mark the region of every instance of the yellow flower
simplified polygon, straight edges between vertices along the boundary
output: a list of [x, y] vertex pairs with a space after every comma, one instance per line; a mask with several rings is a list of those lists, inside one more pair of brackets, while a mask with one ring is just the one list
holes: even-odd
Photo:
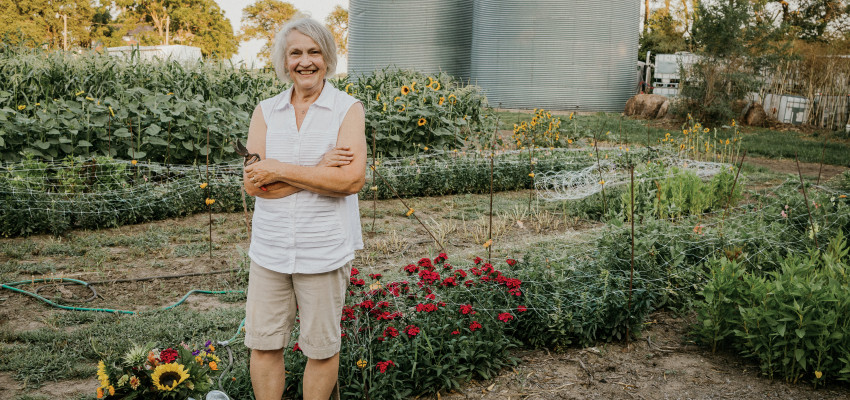
[[167, 95], [173, 95], [173, 92], [168, 92]]
[[414, 213], [414, 209], [412, 208], [411, 208], [407, 211], [406, 216], [408, 217]]
[[377, 191], [378, 190], [378, 186], [374, 185], [376, 186], [372, 186], [369, 188], [373, 191]]
[[487, 241], [483, 243], [483, 247], [486, 248], [490, 247], [491, 246], [493, 242], [492, 239], [488, 239]]
[[428, 85], [428, 87], [435, 91], [440, 90], [441, 86], [439, 82], [440, 81], [434, 81], [433, 83]]
[[131, 159], [131, 164], [134, 165], [135, 165], [139, 162], [137, 160], [133, 159], [132, 161]]
[[205, 201], [206, 205], [210, 206], [215, 203], [215, 199], [209, 198], [208, 197]]
[[736, 123], [734, 119], [733, 119], [731, 123], [731, 126], [734, 127], [736, 126]]
[[[686, 135], [689, 133], [689, 130], [685, 129], [684, 131], [683, 129], [683, 134]], [[669, 132], [668, 134], [665, 136], [669, 136]]]
[[404, 112], [406, 109], [406, 105], [402, 105], [401, 108], [400, 107], [398, 111], [400, 112]]
[[606, 182], [604, 180], [600, 180], [599, 183], [600, 185], [604, 185]]
[[87, 95], [85, 99], [90, 101], [94, 101], [94, 99], [88, 96]]
[[353, 83], [348, 83], [345, 88], [346, 93], [350, 94], [350, 90], [349, 90]]
[[80, 96], [80, 95], [85, 93], [85, 91], [79, 91], [75, 93], [75, 96]]
[[217, 365], [218, 364], [214, 361], [210, 361], [208, 365], [211, 370], [216, 371], [218, 370]]
[[573, 140], [571, 139], [569, 139], [567, 140], [568, 144], [572, 144], [573, 142]]
[[376, 101], [379, 101], [380, 99], [381, 93], [379, 93], [381, 92], [377, 93], [376, 97]]
[[726, 139], [726, 143], [724, 144], [729, 145], [730, 144], [730, 140], [728, 139]]
[[420, 118], [417, 123], [419, 127], [420, 126], [424, 126], [427, 122], [427, 120], [423, 117], [424, 118]]
[[439, 99], [438, 105], [443, 105], [444, 101], [445, 101], [445, 97], [441, 96]]
[[35, 103], [35, 106], [40, 106], [40, 102], [36, 102], [38, 103]]
[[200, 184], [200, 188], [203, 189], [205, 189], [208, 185], [208, 183], [204, 182]]
[[114, 386], [110, 385], [108, 388], [109, 395], [112, 396], [115, 394], [115, 390]]
[[823, 375], [821, 371], [815, 371], [815, 375], [817, 379], [820, 379], [822, 376]]
[[100, 388], [107, 388], [109, 385], [109, 378], [106, 369], [105, 363], [101, 360], [98, 364], [97, 374], [97, 378], [101, 385]]
[[704, 129], [703, 130], [704, 133], [709, 133], [710, 131], [710, 129], [708, 128], [706, 128]]
[[367, 361], [362, 359], [359, 359], [356, 363], [357, 367], [361, 369], [365, 368], [367, 365]]
[[839, 198], [845, 198], [848, 196], [841, 194], [843, 195], [839, 195]]
[[18, 108], [18, 110], [24, 110], [26, 107], [26, 105], [20, 105], [16, 108]]
[[417, 82], [415, 81], [413, 81], [411, 85], [411, 90], [415, 92], [415, 86]]
[[447, 97], [452, 100], [451, 101], [452, 104], [455, 104], [457, 100], [456, 96], [453, 94], [451, 94]]
[[190, 376], [183, 365], [176, 363], [169, 363], [157, 366], [151, 376], [151, 380], [155, 387], [161, 391], [172, 391], [181, 383], [190, 377]]
[[532, 172], [533, 173], [529, 173], [528, 176], [532, 178], [536, 177], [534, 176], [536, 175]]
[[130, 377], [129, 381], [130, 387], [134, 390], [135, 390], [139, 387], [140, 383], [140, 382], [139, 378], [134, 375], [135, 376]]
[[387, 108], [387, 103], [383, 103], [383, 111], [386, 112]]
[[425, 151], [429, 150], [429, 149], [426, 145], [423, 150]]
[[96, 395], [97, 399], [101, 399], [104, 397], [103, 388], [99, 387], [98, 386], [96, 393]]
[[108, 107], [108, 108], [112, 117], [116, 116], [115, 115], [113, 110], [111, 106]]
[[198, 364], [203, 365], [203, 358], [199, 355], [197, 356], [195, 356], [195, 360]]
[[406, 85], [401, 87], [401, 93], [402, 95], [406, 95], [410, 93], [411, 89], [407, 86]]

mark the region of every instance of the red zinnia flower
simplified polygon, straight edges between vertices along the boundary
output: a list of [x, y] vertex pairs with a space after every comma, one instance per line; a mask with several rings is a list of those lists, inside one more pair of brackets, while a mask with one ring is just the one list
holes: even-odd
[[419, 266], [426, 269], [431, 270], [433, 270], [433, 266], [430, 259], [428, 258], [421, 258], [418, 263]]
[[455, 331], [451, 332], [452, 335], [458, 335], [461, 333], [457, 330], [453, 330]]
[[404, 267], [404, 271], [408, 273], [409, 274], [414, 274], [418, 272], [419, 272], [419, 267], [413, 264], [408, 264], [408, 265]]
[[509, 266], [515, 266], [517, 263], [518, 262], [514, 259], [507, 259], [506, 262]]
[[472, 321], [469, 327], [472, 332], [477, 331], [475, 330], [481, 329], [483, 328], [481, 324], [476, 321]]
[[352, 268], [351, 270], [351, 274], [349, 275], [354, 276], [359, 274], [359, 272], [357, 268], [356, 268]]
[[441, 284], [444, 286], [457, 286], [457, 284], [456, 280], [454, 276], [450, 277], [449, 277], [444, 280], [443, 280]]
[[433, 303], [429, 303], [425, 304], [419, 303], [416, 307], [416, 311], [419, 312], [430, 312], [437, 311], [438, 307], [434, 304]]
[[365, 280], [352, 277], [351, 279], [350, 277], [350, 283], [355, 286], [364, 286], [365, 284]]
[[481, 263], [483, 260], [479, 257], [475, 257], [475, 259], [473, 260], [476, 265]]
[[436, 298], [436, 296], [432, 293], [427, 295], [426, 294], [426, 299], [431, 300], [435, 300]]
[[410, 337], [414, 337], [419, 334], [420, 330], [421, 329], [413, 325], [408, 325], [404, 330], [406, 334]]
[[391, 337], [396, 337], [399, 335], [399, 331], [395, 328], [391, 326], [388, 326], [384, 331], [384, 336]]
[[397, 365], [393, 362], [394, 361], [388, 360], [383, 362], [379, 362], [376, 364], [376, 368], [380, 373], [384, 373], [387, 371], [388, 367]]
[[467, 277], [467, 273], [461, 269], [459, 269], [455, 271], [455, 275], [462, 279]]
[[462, 306], [461, 304], [459, 309], [461, 314], [467, 315], [468, 314], [473, 314], [474, 312], [473, 307], [469, 304], [463, 304]]
[[165, 364], [170, 363], [174, 361], [178, 358], [179, 355], [177, 351], [172, 348], [168, 348], [166, 349], [161, 351], [160, 354], [160, 361]]
[[498, 317], [499, 320], [506, 323], [510, 322], [513, 318], [514, 320], [514, 316], [509, 313], [500, 313]]
[[447, 256], [446, 253], [439, 253], [439, 255], [434, 259], [434, 263], [439, 264], [444, 262], [447, 260]]
[[464, 282], [464, 285], [468, 287], [474, 286], [475, 282], [472, 280], [468, 280]]
[[519, 312], [523, 312], [527, 311], [527, 310], [526, 306], [522, 305], [520, 305], [517, 307], [517, 311]]
[[376, 274], [372, 273], [374, 274], [369, 274], [369, 277], [376, 280], [380, 279], [382, 276], [382, 274]]

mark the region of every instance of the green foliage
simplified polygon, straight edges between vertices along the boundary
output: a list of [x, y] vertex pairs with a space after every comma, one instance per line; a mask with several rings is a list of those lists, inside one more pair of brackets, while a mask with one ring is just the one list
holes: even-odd
[[688, 70], [682, 70], [681, 100], [676, 106], [676, 111], [683, 116], [688, 113], [710, 124], [729, 121], [737, 117], [742, 109], [742, 102], [750, 92], [757, 92], [761, 84], [757, 77], [770, 71], [779, 61], [788, 59], [788, 44], [784, 35], [786, 25], [770, 20], [762, 2], [752, 2], [745, 0], [733, 0], [726, 2], [708, 3], [702, 2], [698, 3], [692, 31], [692, 38], [701, 59]]
[[479, 87], [465, 85], [444, 73], [432, 76], [410, 70], [387, 68], [368, 75], [343, 78], [337, 87], [360, 99], [365, 108], [367, 145], [371, 148], [375, 140], [378, 155], [393, 157], [415, 154], [426, 149], [454, 150], [466, 145], [471, 148], [488, 148], [496, 125], [496, 119], [486, 110], [487, 102]]
[[258, 54], [259, 58], [265, 60], [267, 66], [271, 66], [271, 50], [274, 43], [274, 36], [284, 25], [298, 15], [299, 11], [293, 4], [279, 0], [259, 0], [244, 7], [242, 11], [242, 30], [239, 32], [238, 39], [241, 43], [247, 41], [254, 39], [262, 39], [266, 40]]
[[779, 270], [763, 274], [747, 270], [734, 261], [716, 260], [709, 264], [709, 281], [700, 294], [703, 299], [696, 304], [700, 323], [695, 327], [695, 334], [703, 341], [715, 347], [719, 344], [729, 346], [758, 361], [764, 374], [770, 377], [780, 376], [791, 382], [809, 379], [816, 387], [833, 380], [850, 381], [850, 316], [850, 280], [848, 276], [848, 247], [843, 235], [839, 234], [831, 242], [825, 251], [812, 251], [806, 256], [791, 256], [781, 261]]
[[640, 48], [638, 54], [640, 60], [645, 61], [647, 51], [651, 51], [653, 54], [666, 53], [670, 54], [687, 50], [688, 46], [684, 35], [685, 29], [681, 22], [674, 18], [667, 9], [659, 9], [651, 13], [649, 20], [648, 28], [642, 32], [639, 40]]

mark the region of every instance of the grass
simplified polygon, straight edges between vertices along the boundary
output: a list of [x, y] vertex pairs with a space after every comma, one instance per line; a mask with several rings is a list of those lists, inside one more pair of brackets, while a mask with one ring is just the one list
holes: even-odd
[[[822, 156], [825, 164], [850, 166], [850, 145], [844, 136], [825, 130], [815, 130], [810, 136], [795, 130], [778, 130], [756, 127], [739, 127], [743, 135], [742, 150], [747, 150], [749, 155], [792, 160], [797, 152], [800, 162], [820, 163]], [[590, 115], [577, 115], [574, 123], [563, 117], [562, 130], [569, 137], [582, 138], [592, 138], [595, 132], [600, 141], [657, 146], [667, 133], [680, 136], [682, 127], [686, 127], [685, 123], [672, 123], [670, 128], [660, 127], [660, 122], [627, 118], [619, 114], [607, 113], [597, 113]], [[511, 130], [514, 125], [531, 119], [532, 114], [520, 112], [498, 111], [502, 129]], [[733, 136], [731, 127], [718, 127], [717, 139], [725, 139]], [[579, 134], [572, 135], [573, 130]]]

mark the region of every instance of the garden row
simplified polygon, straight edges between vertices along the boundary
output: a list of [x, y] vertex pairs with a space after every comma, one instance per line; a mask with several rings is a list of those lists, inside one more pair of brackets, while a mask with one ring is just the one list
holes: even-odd
[[[103, 157], [88, 159], [67, 159], [61, 163], [51, 164], [29, 157], [17, 163], [6, 164], [0, 175], [0, 202], [5, 205], [0, 210], [0, 235], [7, 237], [45, 233], [60, 234], [72, 229], [100, 229], [188, 215], [210, 209], [215, 212], [235, 212], [243, 209], [241, 165], [216, 164], [210, 167], [208, 174], [204, 167], [180, 168], [165, 165], [125, 162]], [[399, 162], [386, 162], [378, 167], [379, 174], [368, 178], [369, 183], [360, 192], [360, 198], [371, 199], [376, 195], [382, 199], [395, 197], [394, 191], [403, 197], [434, 196], [463, 193], [486, 193], [490, 191], [490, 159], [481, 156], [448, 153], [442, 156], [412, 158]], [[527, 153], [495, 156], [493, 190], [502, 191], [532, 188], [534, 178], [529, 175], [531, 168]], [[534, 170], [540, 173], [577, 169], [590, 163], [588, 157], [568, 152], [539, 152]], [[246, 197], [247, 208], [253, 209], [253, 198]]]
[[[61, 53], [50, 53], [6, 46], [0, 49], [0, 161], [18, 161], [27, 153], [42, 159], [60, 160], [68, 156], [109, 156], [122, 159], [178, 164], [203, 163], [208, 155], [214, 163], [235, 159], [233, 144], [236, 139], [245, 139], [252, 110], [260, 100], [274, 96], [286, 87], [270, 72], [257, 72], [234, 67], [224, 62], [200, 62], [186, 66], [172, 61], [132, 62], [92, 52], [76, 57]], [[369, 138], [373, 136], [377, 154], [391, 157], [411, 154], [423, 148], [458, 149], [465, 143], [491, 139], [496, 126], [495, 118], [488, 114], [486, 99], [477, 87], [464, 85], [445, 74], [431, 76], [411, 71], [386, 69], [365, 77], [331, 79], [334, 86], [357, 97], [365, 105]]]

